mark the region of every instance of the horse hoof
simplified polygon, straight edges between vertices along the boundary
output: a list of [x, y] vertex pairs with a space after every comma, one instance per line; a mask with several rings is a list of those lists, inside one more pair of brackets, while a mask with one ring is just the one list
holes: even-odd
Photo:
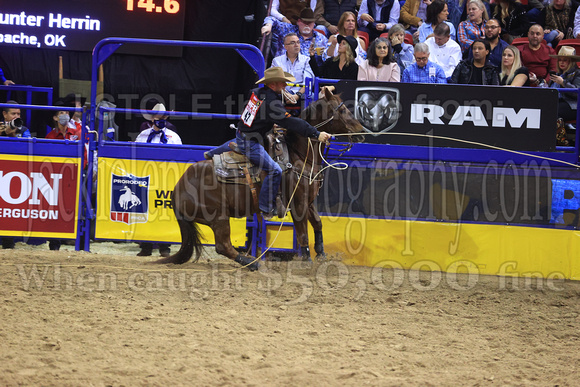
[[239, 255], [238, 256], [234, 261], [238, 263], [244, 267], [245, 267], [251, 271], [255, 271], [259, 269], [259, 262], [256, 258]]

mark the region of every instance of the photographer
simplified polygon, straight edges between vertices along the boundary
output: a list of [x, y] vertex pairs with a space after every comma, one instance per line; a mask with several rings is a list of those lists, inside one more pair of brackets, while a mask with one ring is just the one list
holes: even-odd
[[[0, 124], [0, 136], [15, 137], [30, 138], [31, 136], [29, 129], [23, 125], [20, 109], [16, 108], [8, 108], [4, 107], [2, 111], [3, 116], [3, 120]], [[6, 104], [19, 104], [15, 101], [7, 101]]]

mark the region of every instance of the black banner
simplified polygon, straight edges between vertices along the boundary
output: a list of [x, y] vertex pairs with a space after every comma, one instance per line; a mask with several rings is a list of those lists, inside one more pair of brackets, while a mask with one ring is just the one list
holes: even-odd
[[[353, 111], [355, 116], [368, 131], [365, 142], [402, 145], [415, 145], [445, 147], [483, 148], [482, 144], [522, 151], [555, 151], [556, 140], [555, 138], [558, 100], [558, 92], [554, 89], [484, 86], [420, 84], [350, 81], [341, 81], [337, 86], [337, 90], [342, 92], [342, 98]], [[462, 140], [458, 141], [429, 137], [439, 136]], [[405, 133], [409, 135], [395, 135], [389, 133]]]
[[[184, 29], [185, 0], [41, 0], [19, 0], [12, 2], [3, 2], [0, 14], [0, 45], [34, 48], [50, 48], [81, 51], [92, 51], [96, 43], [106, 37], [122, 37], [182, 40]], [[180, 55], [181, 49], [154, 48], [154, 55]], [[141, 47], [122, 51], [144, 53]]]

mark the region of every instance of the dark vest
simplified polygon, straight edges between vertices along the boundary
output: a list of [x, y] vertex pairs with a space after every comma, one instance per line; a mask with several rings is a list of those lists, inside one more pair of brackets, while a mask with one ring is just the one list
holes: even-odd
[[332, 25], [337, 26], [341, 15], [345, 12], [348, 11], [352, 12], [356, 14], [355, 10], [357, 5], [357, 0], [317, 0], [320, 1], [324, 1], [324, 19]]
[[369, 13], [375, 21], [375, 23], [380, 22], [385, 24], [389, 22], [390, 13], [393, 5], [393, 0], [385, 0], [383, 8], [381, 10], [381, 14], [379, 18], [375, 14], [376, 4], [375, 0], [368, 0], [367, 4]]
[[302, 9], [310, 7], [310, 0], [280, 0], [279, 11], [280, 13], [289, 19], [291, 23], [295, 25], [299, 17], [300, 13]]

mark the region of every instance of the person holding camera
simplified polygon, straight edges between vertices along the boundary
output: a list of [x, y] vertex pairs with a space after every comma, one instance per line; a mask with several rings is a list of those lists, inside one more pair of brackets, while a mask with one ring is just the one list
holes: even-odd
[[[21, 114], [20, 109], [16, 108], [9, 108], [5, 107], [2, 111], [3, 119], [0, 125], [0, 136], [15, 137], [30, 138], [31, 136], [29, 129], [23, 125], [23, 121], [21, 118]], [[5, 103], [9, 104], [19, 104], [15, 101], [12, 100]]]

